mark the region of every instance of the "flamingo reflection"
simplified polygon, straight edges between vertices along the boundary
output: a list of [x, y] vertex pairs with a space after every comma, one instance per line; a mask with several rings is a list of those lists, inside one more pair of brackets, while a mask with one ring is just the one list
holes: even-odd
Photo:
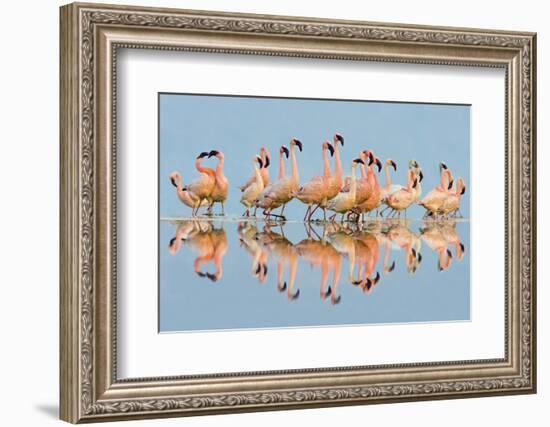
[[[274, 232], [269, 223], [265, 223], [263, 231], [257, 234], [256, 238], [264, 250], [273, 257], [277, 264], [277, 289], [281, 292], [287, 291], [287, 296], [290, 301], [296, 300], [299, 296], [301, 290], [294, 290], [298, 261], [298, 256], [296, 248], [291, 241], [286, 238], [283, 230], [283, 226], [279, 224], [281, 233]], [[288, 266], [289, 271], [288, 282], [283, 280], [284, 270]]]
[[452, 244], [455, 249], [455, 256], [458, 261], [462, 260], [465, 252], [465, 247], [458, 235], [456, 229], [456, 222], [452, 221], [426, 221], [421, 231], [421, 238], [432, 250], [438, 254], [438, 262], [437, 267], [438, 271], [442, 271], [448, 269], [452, 262], [453, 256], [451, 250], [447, 247]]
[[[179, 223], [174, 237], [170, 240], [169, 247], [169, 254], [176, 255], [183, 245], [190, 248], [194, 252], [198, 254], [194, 261], [193, 265], [195, 273], [200, 277], [205, 277], [214, 282], [220, 280], [223, 275], [223, 270], [222, 261], [228, 249], [227, 237], [225, 231], [221, 229], [214, 228], [211, 222], [207, 221], [193, 220], [187, 220]], [[215, 269], [214, 273], [202, 272], [202, 265], [213, 262]]]
[[241, 221], [237, 227], [237, 231], [241, 245], [252, 258], [251, 272], [252, 276], [258, 278], [259, 283], [265, 283], [268, 269], [267, 266], [268, 254], [262, 247], [258, 239], [258, 230], [255, 222], [249, 221]]
[[[384, 233], [390, 244], [404, 251], [406, 268], [409, 273], [415, 273], [422, 260], [422, 256], [420, 252], [421, 244], [420, 236], [418, 235], [410, 229], [410, 221], [404, 220], [396, 220], [392, 221], [386, 221], [387, 227]], [[388, 242], [385, 243], [389, 246]]]
[[[319, 235], [311, 224], [305, 223], [306, 230], [308, 237], [297, 244], [296, 249], [298, 255], [308, 262], [313, 267], [321, 267], [320, 296], [322, 300], [331, 297], [331, 303], [335, 305], [339, 303], [341, 298], [337, 293], [337, 289], [340, 275], [341, 261], [340, 255], [336, 249], [328, 242], [326, 237], [327, 231], [326, 225], [323, 229], [323, 237]], [[330, 270], [332, 270], [332, 285], [326, 287]]]

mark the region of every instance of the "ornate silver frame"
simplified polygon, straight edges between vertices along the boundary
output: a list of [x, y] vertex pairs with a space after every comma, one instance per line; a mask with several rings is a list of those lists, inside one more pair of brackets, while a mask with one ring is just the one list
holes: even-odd
[[[60, 270], [60, 349], [61, 419], [74, 423], [82, 422], [343, 405], [482, 396], [536, 392], [536, 188], [535, 101], [536, 37], [534, 33], [418, 26], [347, 21], [89, 4], [73, 4], [61, 7], [60, 133], [61, 137]], [[506, 199], [506, 332], [504, 359], [378, 366], [211, 375], [205, 376], [119, 380], [116, 375], [116, 266], [115, 151], [116, 53], [118, 47], [143, 48], [396, 62], [501, 67], [506, 70]]]

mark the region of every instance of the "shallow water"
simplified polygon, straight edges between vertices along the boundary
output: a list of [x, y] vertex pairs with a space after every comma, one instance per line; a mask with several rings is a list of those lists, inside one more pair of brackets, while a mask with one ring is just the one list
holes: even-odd
[[268, 222], [235, 218], [164, 219], [160, 222], [159, 251], [160, 332], [236, 329], [328, 326], [391, 323], [457, 321], [470, 319], [470, 223], [466, 220], [424, 221], [412, 220], [371, 220], [361, 225], [332, 223]]

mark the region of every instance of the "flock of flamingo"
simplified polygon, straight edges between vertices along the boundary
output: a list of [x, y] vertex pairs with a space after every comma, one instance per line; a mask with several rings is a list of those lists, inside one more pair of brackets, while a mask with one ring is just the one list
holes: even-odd
[[[437, 270], [441, 272], [450, 268], [453, 259], [460, 261], [464, 258], [465, 248], [457, 232], [455, 220], [437, 221], [426, 221], [417, 232], [410, 230], [410, 219], [371, 221], [365, 226], [360, 223], [348, 222], [341, 224], [334, 222], [325, 222], [319, 234], [310, 223], [305, 222], [306, 236], [294, 244], [285, 235], [283, 224], [279, 223], [279, 232], [275, 231], [272, 224], [265, 222], [261, 231], [253, 221], [238, 221], [237, 232], [240, 245], [252, 259], [250, 272], [262, 285], [268, 280], [268, 263], [270, 259], [276, 264], [276, 287], [281, 292], [286, 292], [289, 300], [295, 301], [300, 293], [295, 283], [299, 259], [321, 271], [320, 294], [322, 301], [330, 297], [333, 305], [341, 301], [337, 290], [344, 258], [348, 260], [347, 281], [367, 294], [371, 293], [383, 276], [390, 274], [395, 270], [397, 263], [394, 258], [390, 263], [390, 250], [403, 251], [405, 268], [409, 274], [415, 274], [422, 261], [421, 249], [423, 243], [437, 255]], [[183, 245], [197, 254], [192, 267], [198, 276], [216, 282], [223, 278], [223, 259], [230, 246], [224, 229], [215, 227], [213, 222], [195, 218], [178, 222], [176, 232], [169, 244], [169, 254], [176, 255]], [[213, 272], [207, 272], [210, 262], [215, 267]], [[331, 284], [327, 287], [330, 272], [332, 276]], [[288, 270], [286, 280], [284, 270]]]
[[[451, 171], [444, 162], [439, 163], [440, 183], [421, 199], [423, 174], [421, 167], [414, 159], [409, 162], [406, 185], [392, 184], [390, 167], [397, 171], [397, 164], [389, 158], [385, 162], [385, 185], [380, 185], [377, 174], [382, 171], [382, 163], [372, 150], [361, 150], [356, 158], [351, 161], [349, 177], [344, 177], [339, 150], [344, 147], [344, 137], [336, 132], [332, 144], [328, 141], [322, 142], [323, 173], [300, 185], [297, 161], [296, 148], [301, 152], [303, 148], [302, 142], [295, 138], [290, 141], [290, 149], [284, 145], [279, 148], [279, 173], [276, 179], [271, 180], [269, 170], [271, 153], [264, 147], [252, 158], [253, 174], [240, 188], [242, 194], [240, 201], [246, 208], [243, 216], [255, 215], [259, 207], [266, 218], [273, 217], [283, 219], [285, 206], [294, 198], [306, 205], [304, 221], [311, 221], [314, 213], [320, 208], [323, 212], [323, 220], [327, 220], [327, 210], [332, 212], [329, 220], [334, 221], [338, 213], [342, 220], [364, 221], [366, 214], [373, 212], [381, 216], [398, 217], [415, 203], [427, 210], [424, 216], [439, 219], [460, 215], [460, 200], [466, 190], [464, 178], [454, 179]], [[206, 214], [212, 214], [214, 203], [221, 203], [221, 214], [225, 214], [224, 204], [228, 197], [229, 181], [224, 173], [224, 152], [213, 150], [209, 152], [203, 152], [195, 159], [195, 168], [200, 175], [189, 184], [183, 184], [179, 172], [170, 173], [170, 179], [176, 189], [179, 200], [192, 209], [192, 216], [196, 216], [201, 207], [207, 207]], [[218, 159], [215, 169], [203, 166], [203, 159], [214, 157]], [[292, 172], [288, 176], [285, 171], [285, 160], [290, 158]], [[334, 167], [331, 171], [329, 155], [334, 158]], [[356, 177], [356, 167], [360, 167], [360, 177]], [[272, 211], [281, 208], [277, 215]]]

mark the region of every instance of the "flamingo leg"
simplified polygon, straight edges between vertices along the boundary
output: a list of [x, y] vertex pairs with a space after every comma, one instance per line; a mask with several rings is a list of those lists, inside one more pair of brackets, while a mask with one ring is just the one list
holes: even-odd
[[309, 216], [308, 221], [311, 221], [311, 219], [316, 210], [319, 208], [319, 205], [315, 205], [317, 206], [311, 211]]
[[308, 205], [308, 206], [305, 213], [303, 220], [303, 221], [307, 221], [305, 220], [307, 219], [311, 209], [311, 205]]

